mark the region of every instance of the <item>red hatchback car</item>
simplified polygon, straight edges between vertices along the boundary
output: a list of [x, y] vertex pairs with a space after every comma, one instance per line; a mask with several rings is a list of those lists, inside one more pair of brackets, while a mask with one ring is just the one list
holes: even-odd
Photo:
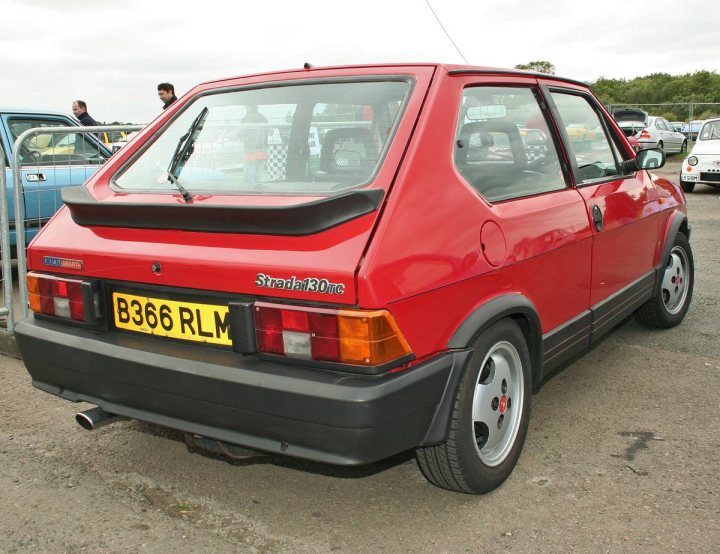
[[[664, 152], [651, 149], [636, 154], [606, 110], [583, 83], [547, 75], [473, 67], [420, 64], [305, 69], [202, 83], [173, 105], [81, 187], [62, 191], [65, 205], [28, 247], [30, 317], [16, 325], [17, 341], [35, 387], [63, 398], [99, 406], [76, 416], [87, 429], [123, 416], [180, 429], [196, 440], [236, 452], [261, 451], [344, 465], [369, 463], [413, 448], [423, 474], [437, 486], [467, 493], [484, 493], [504, 482], [516, 464], [527, 433], [531, 394], [549, 373], [592, 344], [631, 314], [652, 327], [670, 327], [682, 321], [692, 296], [694, 270], [684, 196], [676, 184], [645, 171], [664, 164]], [[581, 137], [566, 130], [580, 126], [595, 130]]]

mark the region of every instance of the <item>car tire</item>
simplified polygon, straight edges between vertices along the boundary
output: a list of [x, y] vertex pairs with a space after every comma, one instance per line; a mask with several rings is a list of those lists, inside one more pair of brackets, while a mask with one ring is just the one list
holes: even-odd
[[635, 314], [637, 320], [647, 326], [659, 328], [668, 328], [678, 325], [684, 318], [688, 310], [692, 296], [694, 283], [694, 263], [692, 251], [687, 237], [679, 231], [674, 239], [668, 263], [660, 276], [661, 282], [653, 297], [640, 307]]
[[454, 399], [447, 437], [444, 443], [416, 449], [416, 458], [421, 471], [432, 484], [450, 490], [470, 494], [483, 494], [495, 489], [507, 479], [517, 462], [526, 437], [530, 412], [531, 380], [531, 364], [527, 340], [514, 320], [506, 319], [497, 323], [479, 335], [475, 342]]
[[656, 147], [662, 150], [663, 148], [664, 150], [664, 143], [662, 141], [658, 141], [657, 145]]
[[687, 153], [688, 147], [688, 142], [686, 139], [682, 144], [681, 146], [680, 153], [684, 153], [683, 154]]
[[686, 193], [692, 193], [694, 190], [696, 183], [694, 182], [689, 182], [681, 180], [680, 182], [682, 190]]

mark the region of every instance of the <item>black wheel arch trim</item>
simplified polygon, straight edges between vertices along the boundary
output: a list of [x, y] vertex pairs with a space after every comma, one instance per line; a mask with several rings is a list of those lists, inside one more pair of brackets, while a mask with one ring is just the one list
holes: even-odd
[[462, 375], [467, 362], [467, 358], [472, 354], [472, 350], [465, 350], [453, 352], [452, 365], [440, 403], [438, 404], [433, 418], [424, 438], [419, 446], [427, 446], [441, 443], [446, 439], [448, 434], [455, 397], [459, 384]]
[[473, 352], [473, 343], [477, 336], [502, 319], [511, 318], [520, 323], [521, 332], [527, 337], [532, 367], [531, 372], [533, 389], [537, 388], [542, 381], [543, 349], [541, 325], [537, 311], [531, 301], [521, 294], [511, 293], [494, 298], [475, 309], [461, 324], [447, 343], [447, 348], [453, 351], [453, 364], [440, 402], [437, 407], [435, 415], [420, 446], [427, 446], [441, 443], [446, 439], [456, 393], [467, 364], [468, 359]]
[[667, 229], [665, 236], [665, 240], [657, 269], [657, 274], [656, 291], [658, 294], [662, 283], [663, 268], [665, 268], [670, 258], [670, 254], [674, 243], [675, 237], [679, 232], [683, 232], [689, 241], [691, 232], [691, 228], [687, 216], [682, 212], [676, 211]]
[[496, 297], [476, 308], [461, 324], [447, 343], [448, 349], [463, 349], [470, 348], [475, 337], [493, 324], [502, 319], [509, 317], [520, 321], [522, 331], [528, 339], [528, 344], [532, 366], [532, 381], [534, 387], [538, 385], [541, 379], [542, 369], [542, 328], [537, 310], [531, 301], [520, 293], [511, 293]]

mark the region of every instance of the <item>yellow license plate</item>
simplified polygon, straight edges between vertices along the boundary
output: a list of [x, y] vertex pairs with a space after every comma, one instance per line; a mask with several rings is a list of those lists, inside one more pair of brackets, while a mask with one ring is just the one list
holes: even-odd
[[229, 322], [229, 311], [227, 306], [184, 302], [113, 292], [112, 296], [115, 324], [117, 328], [143, 333], [199, 342], [223, 345], [232, 345]]

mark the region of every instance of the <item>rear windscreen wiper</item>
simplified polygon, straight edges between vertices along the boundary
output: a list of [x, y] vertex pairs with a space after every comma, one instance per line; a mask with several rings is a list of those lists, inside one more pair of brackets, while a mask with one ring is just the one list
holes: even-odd
[[168, 175], [167, 178], [180, 192], [186, 203], [192, 202], [192, 196], [180, 183], [178, 177], [185, 164], [192, 154], [194, 150], [194, 144], [197, 137], [203, 126], [209, 112], [209, 108], [205, 107], [193, 121], [188, 130], [179, 140], [171, 161], [167, 171]]

